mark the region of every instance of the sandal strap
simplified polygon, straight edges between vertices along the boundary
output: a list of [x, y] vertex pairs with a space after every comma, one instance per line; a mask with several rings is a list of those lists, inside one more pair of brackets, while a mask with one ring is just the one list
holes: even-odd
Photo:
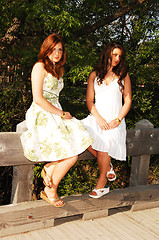
[[51, 182], [52, 177], [49, 176], [46, 171], [44, 167], [42, 170], [42, 173], [44, 170], [44, 177], [46, 177], [50, 180], [48, 181]]
[[47, 177], [49, 181], [47, 182], [51, 183], [52, 179], [47, 173], [44, 167], [41, 172], [41, 177], [42, 175], [44, 185], [47, 187], [49, 187], [46, 183], [44, 179], [46, 177]]
[[53, 203], [54, 203], [58, 201], [64, 202], [63, 201], [60, 197], [56, 197], [58, 198], [54, 198], [48, 199]]

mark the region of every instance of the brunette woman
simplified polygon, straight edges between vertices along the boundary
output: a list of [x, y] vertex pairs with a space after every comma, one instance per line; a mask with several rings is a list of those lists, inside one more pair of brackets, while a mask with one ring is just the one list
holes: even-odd
[[[82, 120], [83, 123], [94, 140], [93, 144], [89, 148], [90, 152], [92, 152], [97, 158], [99, 169], [100, 175], [95, 188], [90, 194], [89, 196], [94, 198], [98, 198], [108, 193], [109, 191], [109, 187], [105, 186], [107, 180], [112, 181], [116, 179], [116, 175], [113, 169], [111, 162], [111, 157], [117, 160], [126, 160], [126, 130], [125, 117], [130, 109], [131, 103], [131, 85], [130, 78], [127, 72], [125, 51], [124, 46], [120, 44], [115, 42], [110, 42], [106, 47], [103, 53], [99, 64], [95, 71], [90, 74], [88, 81], [87, 91], [87, 95], [86, 99], [88, 108], [91, 114], [86, 118]], [[124, 103], [122, 106], [122, 97]]]

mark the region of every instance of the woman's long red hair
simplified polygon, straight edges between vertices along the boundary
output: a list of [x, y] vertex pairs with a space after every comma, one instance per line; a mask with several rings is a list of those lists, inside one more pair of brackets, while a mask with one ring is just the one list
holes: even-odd
[[[64, 71], [63, 70], [63, 65], [65, 64], [66, 60], [65, 46], [61, 38], [56, 34], [51, 34], [45, 39], [41, 47], [38, 55], [39, 61], [39, 62], [43, 62], [45, 70], [50, 73], [54, 76], [58, 78], [58, 79], [63, 76]], [[52, 53], [54, 48], [59, 42], [62, 44], [62, 48], [63, 52], [62, 56], [59, 62], [58, 62], [54, 65], [50, 59], [49, 60], [49, 55]]]

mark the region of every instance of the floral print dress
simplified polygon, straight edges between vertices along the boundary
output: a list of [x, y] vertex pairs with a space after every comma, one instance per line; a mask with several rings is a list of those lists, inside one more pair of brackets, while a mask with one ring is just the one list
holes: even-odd
[[[60, 160], [74, 156], [79, 154], [84, 151], [92, 144], [93, 140], [80, 120], [73, 117], [72, 119], [63, 119], [59, 116], [51, 113], [45, 110], [38, 105], [34, 101], [26, 113], [26, 122], [28, 130], [21, 135], [21, 141], [23, 146], [24, 152], [25, 157], [31, 161], [38, 162], [50, 162]], [[48, 73], [44, 80], [43, 87], [43, 95], [51, 104], [60, 109], [62, 108], [59, 102], [59, 94], [63, 87], [63, 80], [61, 77], [59, 80], [55, 77]]]

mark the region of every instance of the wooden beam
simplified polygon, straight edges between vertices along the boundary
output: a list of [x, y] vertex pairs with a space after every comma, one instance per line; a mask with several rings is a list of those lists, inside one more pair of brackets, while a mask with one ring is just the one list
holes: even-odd
[[[18, 203], [32, 200], [32, 189], [33, 183], [34, 169], [34, 165], [26, 164], [28, 165], [23, 165], [13, 166], [13, 173], [12, 184], [11, 199], [11, 203]], [[21, 132], [21, 128], [20, 127], [16, 129], [16, 132]], [[29, 162], [28, 159], [27, 162]]]
[[32, 198], [33, 183], [34, 169], [34, 165], [22, 165], [18, 166], [13, 166], [13, 175], [12, 184], [11, 199], [11, 203], [18, 203], [31, 200]]
[[0, 166], [12, 166], [17, 165], [34, 164], [31, 162], [27, 159], [24, 156], [23, 150], [20, 139], [21, 133], [11, 132], [0, 132], [0, 157], [1, 161], [0, 162]]
[[[56, 208], [52, 206], [43, 200], [40, 200], [25, 202], [18, 204], [13, 204], [2, 206], [0, 208], [0, 237], [5, 236], [13, 234], [25, 232], [53, 226], [56, 221], [60, 218], [68, 220], [69, 217], [77, 215], [85, 215], [83, 219], [88, 219], [88, 215], [92, 218], [96, 216], [99, 211], [99, 215], [103, 214], [106, 215], [107, 210], [114, 208], [127, 206], [131, 206], [135, 205], [139, 202], [141, 204], [154, 202], [159, 204], [159, 184], [154, 184], [156, 185], [151, 185], [134, 187], [114, 190], [108, 194], [99, 199], [92, 199], [86, 194], [70, 196], [63, 197], [65, 202], [65, 206], [61, 208]], [[154, 207], [150, 203], [149, 206]]]
[[[159, 154], [159, 128], [154, 128], [156, 129], [133, 129], [127, 130], [127, 156], [148, 155], [155, 154]], [[22, 133], [10, 132], [0, 132], [0, 166], [9, 166], [31, 164], [35, 164], [35, 163], [28, 160], [24, 157], [23, 150], [20, 139], [20, 137]], [[79, 156], [79, 160], [86, 159], [94, 159], [94, 158], [91, 154], [86, 151]]]
[[[142, 142], [138, 143], [138, 147], [137, 145], [136, 148], [143, 149], [146, 151], [144, 153], [137, 156], [134, 156], [133, 154], [131, 168], [130, 180], [129, 185], [132, 187], [141, 185], [145, 185], [147, 184], [148, 174], [149, 169], [150, 157], [151, 153], [148, 152], [154, 149], [153, 148], [152, 144], [150, 144], [151, 140], [154, 139], [154, 134], [151, 132], [150, 132], [154, 127], [152, 123], [145, 119], [142, 120], [136, 123], [135, 130], [136, 128], [136, 133], [140, 132], [143, 129], [147, 129], [149, 130], [144, 132], [146, 133], [142, 138]], [[159, 138], [156, 134], [155, 137], [158, 143]], [[159, 146], [157, 143], [156, 146], [158, 145]]]

